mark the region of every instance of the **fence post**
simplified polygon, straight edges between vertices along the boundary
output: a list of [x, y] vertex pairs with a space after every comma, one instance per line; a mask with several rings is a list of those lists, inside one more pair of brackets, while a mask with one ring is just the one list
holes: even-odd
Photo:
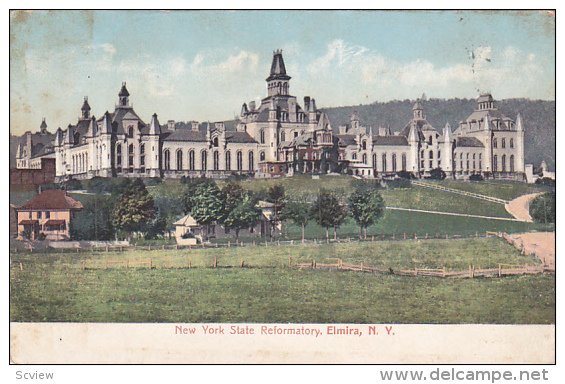
[[288, 258], [288, 265], [290, 269], [292, 264], [292, 259], [290, 255]]
[[217, 258], [215, 255], [214, 260], [213, 267], [216, 268], [217, 268]]
[[228, 241], [228, 245], [227, 243], [228, 248], [231, 247], [231, 243], [229, 239]]
[[501, 269], [501, 264], [499, 264], [498, 271], [498, 277], [501, 277], [502, 272]]
[[363, 262], [361, 262], [360, 267], [361, 268], [361, 272], [363, 272], [363, 267], [364, 269], [363, 264]]
[[109, 247], [107, 244], [105, 248], [107, 253], [108, 251], [109, 253]]
[[415, 268], [415, 273], [414, 271], [415, 274], [413, 275], [417, 276], [418, 274], [418, 270], [419, 269]]
[[23, 271], [23, 265], [20, 261], [19, 265], [20, 271]]
[[406, 240], [406, 234], [404, 231], [403, 236], [404, 240]]
[[443, 276], [445, 279], [446, 275], [446, 269], [444, 265], [443, 267]]
[[425, 239], [428, 239], [428, 233], [425, 234]]

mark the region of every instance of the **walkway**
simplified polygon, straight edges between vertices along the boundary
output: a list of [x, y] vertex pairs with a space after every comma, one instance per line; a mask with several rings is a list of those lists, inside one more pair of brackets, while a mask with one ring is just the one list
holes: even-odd
[[509, 203], [507, 201], [502, 199], [480, 194], [447, 187], [438, 184], [417, 180], [413, 180], [412, 184], [417, 186], [439, 190], [441, 191], [453, 193], [465, 196], [476, 198], [481, 200], [493, 202], [501, 204]]
[[395, 207], [391, 207], [387, 206], [386, 209], [395, 210], [408, 211], [413, 212], [428, 213], [432, 214], [452, 216], [467, 217], [477, 218], [506, 221], [523, 222], [523, 220], [515, 218], [494, 217], [488, 216], [476, 215], [470, 214], [456, 213], [448, 212], [434, 211], [424, 210], [405, 208]]
[[532, 232], [528, 233], [507, 235], [513, 240], [513, 244], [520, 249], [521, 247], [526, 255], [534, 254], [543, 262], [547, 269], [555, 271], [555, 232]]
[[522, 221], [527, 222], [531, 222], [533, 221], [529, 213], [529, 205], [531, 201], [542, 193], [534, 193], [532, 194], [523, 195], [505, 204], [506, 211], [516, 218]]

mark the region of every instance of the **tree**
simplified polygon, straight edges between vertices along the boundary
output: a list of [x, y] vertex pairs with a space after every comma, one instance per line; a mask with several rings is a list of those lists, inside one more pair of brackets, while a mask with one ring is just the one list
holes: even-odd
[[192, 203], [191, 214], [194, 219], [200, 224], [206, 226], [206, 237], [208, 233], [210, 224], [222, 221], [225, 215], [225, 203], [223, 193], [214, 182], [209, 182], [207, 183], [203, 183], [196, 187], [194, 191], [194, 194], [191, 199]]
[[274, 211], [273, 216], [271, 220], [272, 232], [273, 232], [278, 222], [280, 222], [280, 213], [283, 208], [285, 204], [285, 190], [283, 186], [278, 184], [275, 184], [268, 189], [267, 195], [268, 201], [274, 204]]
[[542, 195], [536, 197], [530, 204], [529, 208], [529, 212], [535, 222], [544, 223], [555, 223], [556, 208], [555, 201], [555, 192], [549, 192]]
[[227, 214], [223, 222], [226, 227], [234, 230], [236, 241], [239, 239], [239, 233], [241, 229], [253, 227], [259, 220], [261, 212], [255, 205], [254, 199], [247, 193], [243, 198], [243, 200], [232, 209]]
[[185, 191], [182, 198], [183, 206], [185, 214], [191, 213], [194, 205], [194, 197], [196, 196], [196, 192], [199, 187], [203, 185], [211, 184], [215, 185], [214, 181], [204, 178], [186, 178], [180, 182], [185, 185]]
[[347, 211], [346, 207], [338, 198], [334, 193], [327, 191], [321, 190], [318, 195], [311, 208], [311, 217], [321, 226], [325, 228], [326, 232], [326, 240], [329, 241], [329, 228], [333, 226], [334, 232], [334, 240], [337, 240], [337, 228], [343, 224], [347, 215]]
[[126, 189], [120, 196], [112, 212], [112, 224], [119, 230], [126, 233], [129, 239], [133, 231], [145, 231], [147, 223], [154, 219], [156, 211], [153, 198], [148, 192], [142, 180], [137, 178], [133, 182], [129, 181], [129, 185]]
[[375, 223], [384, 214], [384, 203], [382, 197], [378, 191], [374, 189], [373, 190], [366, 188], [355, 190], [349, 197], [349, 209], [354, 219], [360, 228], [359, 236], [360, 240], [363, 232], [365, 240], [367, 235], [367, 227]]
[[223, 198], [225, 203], [224, 206], [225, 211], [225, 215], [226, 215], [237, 206], [241, 203], [246, 195], [246, 191], [243, 189], [239, 183], [232, 181], [228, 181], [222, 189]]
[[282, 220], [288, 220], [292, 221], [296, 225], [301, 225], [302, 244], [305, 240], [305, 227], [307, 224], [310, 217], [310, 204], [303, 200], [291, 200], [286, 203], [281, 211], [280, 218]]
[[114, 238], [115, 232], [112, 223], [112, 213], [114, 205], [114, 199], [99, 195], [95, 195], [83, 201], [83, 210], [77, 212], [70, 224], [70, 228], [71, 238], [78, 240], [110, 240]]

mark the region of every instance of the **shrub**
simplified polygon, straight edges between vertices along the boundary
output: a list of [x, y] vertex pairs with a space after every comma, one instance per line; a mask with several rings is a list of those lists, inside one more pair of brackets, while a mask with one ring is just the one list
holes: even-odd
[[444, 180], [446, 177], [446, 173], [440, 168], [435, 168], [430, 171], [430, 179], [439, 180]]
[[401, 172], [397, 172], [397, 176], [403, 179], [415, 179], [415, 175], [411, 172], [407, 171], [399, 171]]
[[158, 185], [162, 183], [162, 179], [158, 177], [154, 177], [152, 178], [148, 178], [144, 179], [144, 184], [147, 186], [154, 186]]
[[538, 178], [535, 183], [541, 185], [543, 185], [551, 187], [555, 187], [555, 180], [552, 179], [547, 177], [543, 177], [545, 178]]
[[483, 181], [484, 179], [484, 177], [480, 174], [474, 174], [469, 177], [470, 182], [471, 181]]
[[387, 187], [390, 188], [394, 189], [401, 188], [410, 188], [411, 186], [411, 180], [409, 179], [399, 178], [401, 179], [388, 180], [385, 182]]
[[536, 222], [543, 223], [555, 223], [555, 212], [556, 208], [555, 201], [555, 192], [549, 192], [535, 198], [530, 204], [529, 208], [529, 212], [532, 217]]

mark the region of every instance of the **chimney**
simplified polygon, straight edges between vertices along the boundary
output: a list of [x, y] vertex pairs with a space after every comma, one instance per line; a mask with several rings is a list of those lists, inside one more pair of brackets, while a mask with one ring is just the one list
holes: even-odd
[[199, 123], [196, 121], [192, 121], [191, 124], [192, 131], [197, 131], [198, 133], [199, 129]]
[[317, 111], [315, 99], [313, 97], [310, 101], [310, 111], [313, 112]]
[[339, 134], [342, 135], [347, 133], [347, 126], [345, 125], [341, 125], [340, 127], [339, 125], [338, 131], [339, 129]]
[[249, 105], [249, 109], [251, 112], [255, 111], [256, 107], [256, 102], [254, 101], [250, 101], [248, 105]]
[[388, 132], [388, 129], [384, 127], [379, 127], [378, 130], [378, 136], [387, 136]]
[[307, 112], [309, 111], [310, 103], [310, 98], [309, 96], [305, 96], [304, 99], [304, 111]]
[[173, 131], [175, 131], [175, 121], [173, 120], [168, 120], [167, 122], [167, 126], [168, 130]]

